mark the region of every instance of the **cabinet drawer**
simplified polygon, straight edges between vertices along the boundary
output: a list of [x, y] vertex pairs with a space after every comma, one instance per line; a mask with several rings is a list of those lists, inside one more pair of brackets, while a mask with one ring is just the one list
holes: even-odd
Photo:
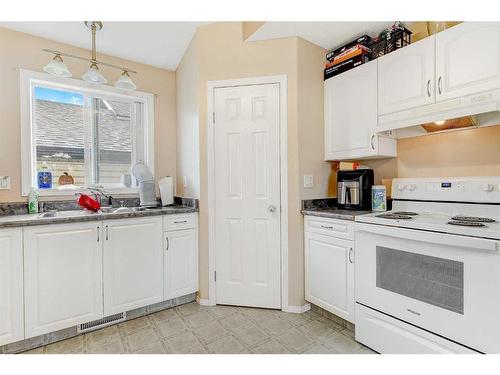
[[354, 240], [354, 222], [346, 220], [334, 219], [311, 216], [305, 216], [305, 231], [315, 233], [332, 236], [343, 239]]
[[187, 229], [196, 228], [196, 214], [191, 213], [189, 214], [185, 214], [165, 215], [163, 218], [163, 231], [170, 231]]

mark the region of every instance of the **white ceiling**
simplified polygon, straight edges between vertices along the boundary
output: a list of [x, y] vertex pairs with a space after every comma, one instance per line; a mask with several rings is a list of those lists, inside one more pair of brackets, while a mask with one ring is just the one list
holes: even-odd
[[[104, 28], [97, 33], [97, 54], [102, 53], [170, 70], [175, 70], [198, 27], [206, 22], [104, 22]], [[83, 48], [91, 49], [91, 33], [85, 26], [83, 22], [0, 22], [0, 26]]]
[[384, 22], [341, 22], [267, 22], [246, 40], [249, 41], [255, 41], [287, 37], [298, 36], [322, 47], [327, 50], [338, 47], [353, 40], [357, 37], [362, 35], [367, 34], [373, 37], [377, 35], [386, 27], [390, 26], [394, 23], [390, 21]]

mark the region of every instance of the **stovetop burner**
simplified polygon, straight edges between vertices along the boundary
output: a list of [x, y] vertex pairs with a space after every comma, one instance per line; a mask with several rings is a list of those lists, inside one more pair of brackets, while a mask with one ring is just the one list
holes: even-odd
[[467, 216], [458, 215], [453, 217], [452, 216], [452, 220], [457, 221], [467, 222], [486, 223], [490, 223], [495, 222], [495, 220], [490, 218], [481, 217]]
[[388, 219], [399, 220], [405, 220], [412, 219], [412, 216], [403, 214], [395, 213], [384, 213], [386, 214], [381, 214], [376, 216], [376, 217]]
[[483, 227], [486, 225], [481, 222], [474, 221], [460, 220], [453, 218], [453, 220], [449, 221], [448, 220], [448, 224], [460, 226], [473, 227]]
[[396, 211], [394, 212], [389, 213], [391, 214], [398, 215], [413, 216], [417, 216], [418, 214], [419, 213], [408, 211]]

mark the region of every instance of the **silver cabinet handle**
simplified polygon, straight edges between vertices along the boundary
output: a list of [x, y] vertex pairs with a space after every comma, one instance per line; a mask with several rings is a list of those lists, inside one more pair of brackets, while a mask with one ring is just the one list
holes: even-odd
[[427, 82], [427, 91], [428, 97], [431, 97], [431, 82], [430, 78]]
[[175, 224], [187, 223], [187, 220], [183, 220], [179, 221], [174, 221], [174, 225]]
[[170, 238], [166, 237], [166, 251], [170, 250], [169, 249], [169, 239]]
[[100, 228], [101, 227], [97, 226], [97, 242], [100, 242]]
[[276, 206], [274, 205], [269, 205], [268, 210], [269, 211], [273, 213], [276, 211]]
[[349, 250], [348, 257], [350, 263], [352, 264], [353, 262], [351, 255], [352, 255], [353, 250], [352, 246]]
[[442, 94], [442, 77], [441, 75], [438, 79], [438, 90], [439, 94]]
[[331, 226], [329, 226], [321, 225], [321, 228], [332, 230], [335, 229]]
[[375, 149], [375, 147], [373, 142], [374, 142], [375, 135], [374, 133], [371, 137], [370, 142], [371, 147], [374, 151]]
[[109, 229], [107, 224], [106, 227], [106, 235], [105, 239], [108, 240], [109, 238]]

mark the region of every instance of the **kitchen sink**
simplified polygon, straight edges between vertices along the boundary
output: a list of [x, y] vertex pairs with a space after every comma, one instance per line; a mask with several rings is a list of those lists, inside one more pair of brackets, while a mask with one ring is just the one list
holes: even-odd
[[39, 214], [40, 219], [41, 218], [51, 218], [58, 217], [56, 218], [74, 217], [85, 216], [94, 214], [93, 212], [86, 210], [67, 210], [65, 211], [52, 211], [46, 212]]

